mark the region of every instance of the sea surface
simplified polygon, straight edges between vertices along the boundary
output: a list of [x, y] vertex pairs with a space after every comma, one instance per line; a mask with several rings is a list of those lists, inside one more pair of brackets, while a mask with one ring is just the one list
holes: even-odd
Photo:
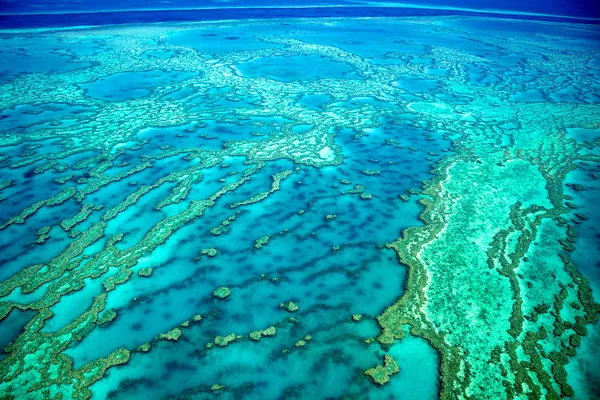
[[508, 4], [496, 3], [478, 11], [473, 1], [446, 8], [322, 1], [317, 5], [288, 1], [269, 11], [273, 3], [207, 2], [143, 3], [126, 0], [111, 8], [97, 2], [36, 1], [4, 3], [0, 13], [0, 343], [0, 398], [12, 399], [520, 399], [600, 399], [600, 55], [600, 30], [595, 9], [560, 3], [553, 9], [535, 1], [506, 12]]

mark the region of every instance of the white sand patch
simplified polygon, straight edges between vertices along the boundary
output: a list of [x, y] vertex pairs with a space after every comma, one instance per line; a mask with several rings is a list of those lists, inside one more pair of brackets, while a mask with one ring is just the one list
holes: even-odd
[[328, 146], [326, 146], [321, 150], [319, 151], [319, 155], [322, 159], [329, 160], [333, 160], [335, 157], [335, 155], [332, 149]]

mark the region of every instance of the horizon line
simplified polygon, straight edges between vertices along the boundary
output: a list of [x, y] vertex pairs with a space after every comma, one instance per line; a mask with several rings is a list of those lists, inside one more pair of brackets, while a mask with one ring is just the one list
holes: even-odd
[[459, 7], [451, 7], [428, 5], [422, 5], [414, 3], [390, 3], [366, 2], [362, 4], [357, 2], [359, 4], [319, 5], [260, 6], [205, 7], [148, 8], [113, 9], [93, 10], [72, 10], [58, 11], [36, 12], [20, 12], [8, 13], [0, 12], [1, 17], [19, 16], [67, 15], [72, 14], [80, 15], [89, 14], [116, 13], [141, 12], [166, 11], [179, 11], [226, 10], [255, 9], [292, 9], [345, 8], [405, 8], [433, 10], [468, 12], [482, 14], [498, 14], [520, 16], [543, 17], [596, 21], [600, 21], [600, 18], [529, 12], [525, 11], [496, 9], [479, 9]]

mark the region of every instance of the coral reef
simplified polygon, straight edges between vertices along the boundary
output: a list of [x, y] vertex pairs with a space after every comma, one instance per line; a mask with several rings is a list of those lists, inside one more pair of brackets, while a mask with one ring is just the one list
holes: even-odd
[[[580, 355], [600, 314], [585, 265], [575, 265], [584, 232], [597, 218], [584, 196], [597, 192], [599, 138], [576, 138], [578, 128], [591, 137], [599, 127], [597, 50], [588, 48], [593, 27], [555, 24], [571, 38], [564, 41], [529, 33], [533, 21], [518, 33], [481, 28], [475, 36], [466, 17], [378, 19], [390, 33], [401, 29], [407, 37], [386, 41], [379, 56], [362, 54], [364, 43], [339, 39], [334, 32], [359, 29], [361, 20], [223, 22], [148, 26], [108, 26], [34, 32], [3, 32], [2, 46], [17, 42], [0, 55], [21, 60], [5, 70], [29, 63], [26, 40], [62, 61], [51, 71], [6, 73], [0, 80], [0, 160], [1, 244], [0, 321], [10, 333], [0, 364], [0, 393], [10, 398], [78, 398], [126, 396], [146, 386], [126, 377], [169, 354], [185, 355], [165, 368], [146, 372], [167, 382], [190, 365], [206, 382], [194, 382], [197, 398], [217, 393], [241, 398], [251, 391], [245, 382], [234, 388], [224, 372], [234, 369], [238, 347], [251, 346], [252, 357], [269, 360], [269, 378], [251, 390], [272, 390], [271, 378], [296, 362], [310, 371], [327, 364], [353, 374], [370, 366], [382, 351], [394, 353], [407, 334], [426, 340], [440, 358], [440, 398], [453, 399], [585, 398], [572, 379], [571, 361]], [[373, 387], [404, 376], [388, 353], [381, 364], [366, 370], [357, 383], [340, 388], [319, 388], [319, 396], [337, 398], [389, 393], [390, 386]], [[225, 39], [232, 47], [206, 52], [174, 40], [196, 28], [207, 43], [213, 30], [254, 32]], [[327, 66], [316, 75], [282, 76], [268, 72], [269, 62], [293, 65], [299, 59]], [[319, 384], [285, 381], [276, 396], [294, 398], [298, 385], [306, 391]], [[218, 376], [208, 378], [204, 363], [213, 363]], [[321, 347], [334, 345], [349, 351], [329, 354]], [[156, 397], [176, 396], [188, 388], [175, 388]], [[255, 76], [243, 68], [266, 62]], [[231, 361], [225, 368], [206, 354]], [[239, 51], [235, 43], [254, 43]], [[330, 76], [332, 62], [341, 72]], [[100, 392], [113, 384], [112, 394]]]
[[287, 302], [289, 303], [280, 303], [279, 307], [286, 310], [291, 313], [293, 313], [299, 310], [299, 306], [292, 301]]
[[383, 385], [387, 383], [392, 375], [396, 374], [401, 370], [397, 364], [394, 360], [391, 355], [387, 354], [384, 357], [384, 361], [383, 365], [378, 365], [365, 371], [365, 375], [369, 376], [374, 383], [379, 385]]
[[219, 298], [219, 299], [223, 299], [229, 296], [230, 294], [230, 289], [226, 287], [219, 287], [213, 291], [213, 296]]

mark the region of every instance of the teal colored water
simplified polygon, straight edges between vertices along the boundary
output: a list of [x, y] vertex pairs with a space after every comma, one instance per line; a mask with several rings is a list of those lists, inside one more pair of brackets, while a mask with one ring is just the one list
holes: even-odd
[[[69, 127], [77, 116], [90, 116], [97, 109], [94, 107], [85, 107], [73, 105], [56, 103], [58, 104], [49, 103], [42, 106], [22, 105], [10, 109], [4, 110], [0, 117], [0, 129], [7, 131], [14, 131], [18, 130], [29, 131], [53, 127]], [[44, 151], [56, 151], [52, 147], [46, 146], [40, 146], [37, 152]]]
[[99, 48], [95, 43], [85, 41], [75, 44], [67, 44], [53, 38], [10, 37], [3, 39], [0, 54], [0, 83], [8, 82], [20, 74], [28, 73], [66, 72], [91, 66], [85, 62], [73, 62], [73, 54], [90, 55], [96, 53]]
[[94, 99], [117, 101], [122, 101], [136, 99], [149, 94], [154, 87], [171, 82], [183, 81], [197, 75], [192, 72], [171, 71], [171, 72], [156, 70], [157, 71], [134, 72], [128, 72], [118, 73], [98, 80], [94, 82], [81, 85], [88, 96]]
[[598, 398], [596, 361], [600, 289], [599, 206], [600, 47], [598, 26], [453, 16], [452, 17], [283, 19], [181, 24], [114, 25], [40, 32], [0, 31], [0, 342], [0, 396], [112, 399], [298, 398], [413, 399], [458, 398]]
[[569, 216], [575, 221], [577, 221], [578, 245], [573, 252], [573, 258], [581, 267], [582, 272], [589, 278], [595, 299], [600, 300], [600, 245], [598, 239], [600, 235], [600, 227], [595, 223], [600, 217], [600, 189], [596, 182], [600, 175], [600, 171], [594, 164], [580, 163], [578, 169], [568, 174], [566, 192], [579, 207], [571, 211]]
[[259, 25], [255, 26], [245, 26], [240, 29], [236, 29], [229, 26], [212, 26], [207, 29], [203, 28], [199, 29], [188, 29], [174, 32], [166, 37], [170, 44], [192, 48], [204, 54], [216, 54], [242, 51], [257, 50], [269, 48], [281, 48], [280, 44], [266, 43], [258, 39], [256, 35], [264, 34], [264, 31], [272, 28]]
[[320, 78], [343, 78], [341, 79], [358, 78], [352, 73], [352, 68], [346, 64], [334, 62], [326, 58], [313, 56], [297, 56], [282, 58], [275, 57], [269, 58], [262, 58], [244, 63], [235, 65], [235, 69], [239, 72], [241, 76], [253, 78], [262, 77], [285, 82], [292, 81], [301, 81], [312, 80]]

